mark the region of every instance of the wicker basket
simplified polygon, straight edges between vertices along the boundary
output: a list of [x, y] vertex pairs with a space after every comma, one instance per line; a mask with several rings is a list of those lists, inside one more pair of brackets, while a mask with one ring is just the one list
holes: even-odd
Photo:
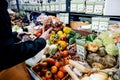
[[[41, 80], [44, 80], [32, 69], [37, 65], [33, 66], [30, 68], [33, 73]], [[60, 80], [66, 80], [69, 76], [69, 74], [67, 74]]]
[[79, 21], [71, 21], [70, 23], [70, 27], [73, 29], [78, 30], [82, 28], [82, 26], [85, 26], [90, 24], [88, 23], [87, 23]]
[[90, 34], [96, 34], [94, 33], [90, 30], [86, 30], [80, 29], [82, 30], [78, 30], [72, 29], [77, 32], [82, 36], [86, 36]]

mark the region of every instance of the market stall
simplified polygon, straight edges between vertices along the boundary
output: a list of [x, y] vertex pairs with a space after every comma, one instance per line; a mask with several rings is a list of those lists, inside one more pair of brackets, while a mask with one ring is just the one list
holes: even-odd
[[[69, 80], [67, 79], [77, 80], [119, 80], [119, 45], [118, 47], [120, 40], [120, 33], [118, 29], [119, 28], [115, 28], [116, 25], [109, 26], [109, 30], [107, 31], [98, 32], [94, 32], [86, 30], [75, 30], [69, 27], [65, 26], [65, 24], [59, 20], [60, 19], [53, 16], [50, 16], [44, 17], [44, 15], [40, 15], [37, 19], [37, 20], [42, 22], [43, 24], [44, 25], [37, 26], [33, 25], [31, 30], [31, 28], [27, 29], [30, 31], [32, 30], [32, 34], [36, 36], [36, 37], [40, 37], [41, 34], [45, 31], [51, 27], [53, 27], [53, 31], [51, 31], [49, 40], [47, 40], [48, 43], [46, 47], [42, 53], [44, 57], [38, 56], [36, 57], [40, 59], [38, 61], [30, 67], [31, 71], [41, 80], [41, 79], [44, 80], [48, 79], [53, 80], [57, 79], [60, 80]], [[113, 32], [116, 31], [117, 29], [117, 32]]]

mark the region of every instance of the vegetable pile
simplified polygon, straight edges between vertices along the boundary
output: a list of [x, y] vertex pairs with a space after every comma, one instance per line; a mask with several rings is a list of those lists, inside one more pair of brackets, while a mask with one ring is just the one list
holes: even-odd
[[[107, 80], [111, 79], [107, 73], [100, 71], [108, 68], [112, 68], [117, 65], [118, 49], [117, 45], [116, 47], [115, 35], [114, 37], [112, 36], [107, 32], [103, 32], [98, 35], [92, 33], [85, 36], [80, 35], [79, 32], [77, 32], [66, 26], [61, 22], [59, 20], [54, 22], [53, 24], [53, 21], [54, 19], [49, 18], [44, 22], [45, 28], [46, 31], [49, 27], [53, 27], [54, 28], [52, 32], [51, 30], [49, 41], [48, 41], [49, 43], [47, 48], [45, 54], [47, 58], [44, 59], [39, 62], [38, 63], [38, 64], [33, 67], [32, 68], [33, 71], [38, 74], [41, 79], [46, 80], [65, 80], [73, 78], [71, 79], [75, 80]], [[83, 57], [85, 58], [82, 58]]]

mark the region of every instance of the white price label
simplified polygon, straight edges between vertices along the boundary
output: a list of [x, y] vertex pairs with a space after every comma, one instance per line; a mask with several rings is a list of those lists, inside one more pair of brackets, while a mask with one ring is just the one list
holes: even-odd
[[46, 9], [45, 5], [44, 7], [43, 5], [43, 11], [47, 10]]
[[60, 21], [64, 22], [64, 17], [62, 16], [60, 16]]
[[33, 12], [35, 10], [34, 6], [31, 6]]
[[92, 5], [88, 5], [90, 6], [86, 6], [86, 13], [93, 13], [94, 6]]
[[80, 12], [83, 12], [84, 10], [84, 4], [78, 4], [78, 8], [77, 6], [78, 10], [76, 11]]
[[62, 4], [62, 9], [60, 10], [65, 11], [66, 11], [66, 4]]
[[99, 27], [99, 31], [104, 31], [108, 30], [108, 22], [100, 22]]
[[53, 5], [51, 5], [51, 11], [54, 11], [55, 10], [55, 6]]
[[71, 10], [72, 12], [76, 12], [77, 10], [77, 4], [72, 4], [71, 6]]
[[83, 46], [77, 45], [77, 51], [78, 55], [81, 55], [79, 56], [85, 57], [85, 47]]
[[95, 5], [94, 10], [94, 14], [102, 14], [103, 10], [103, 6], [101, 5]]
[[38, 11], [38, 6], [36, 6], [36, 11]]
[[98, 30], [99, 28], [99, 21], [93, 21], [92, 24], [92, 30]]
[[41, 9], [41, 5], [39, 8], [39, 11], [41, 11], [42, 7]]
[[56, 7], [56, 11], [59, 11], [60, 7], [59, 9], [59, 5], [56, 5], [55, 9]]

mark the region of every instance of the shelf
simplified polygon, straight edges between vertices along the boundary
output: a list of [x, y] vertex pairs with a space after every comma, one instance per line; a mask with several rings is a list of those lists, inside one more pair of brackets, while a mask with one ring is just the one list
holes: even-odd
[[111, 20], [115, 20], [120, 21], [120, 16], [109, 15], [105, 15], [93, 14], [80, 13], [74, 12], [70, 12], [70, 16], [85, 17], [89, 17], [87, 18], [96, 17], [110, 17]]

